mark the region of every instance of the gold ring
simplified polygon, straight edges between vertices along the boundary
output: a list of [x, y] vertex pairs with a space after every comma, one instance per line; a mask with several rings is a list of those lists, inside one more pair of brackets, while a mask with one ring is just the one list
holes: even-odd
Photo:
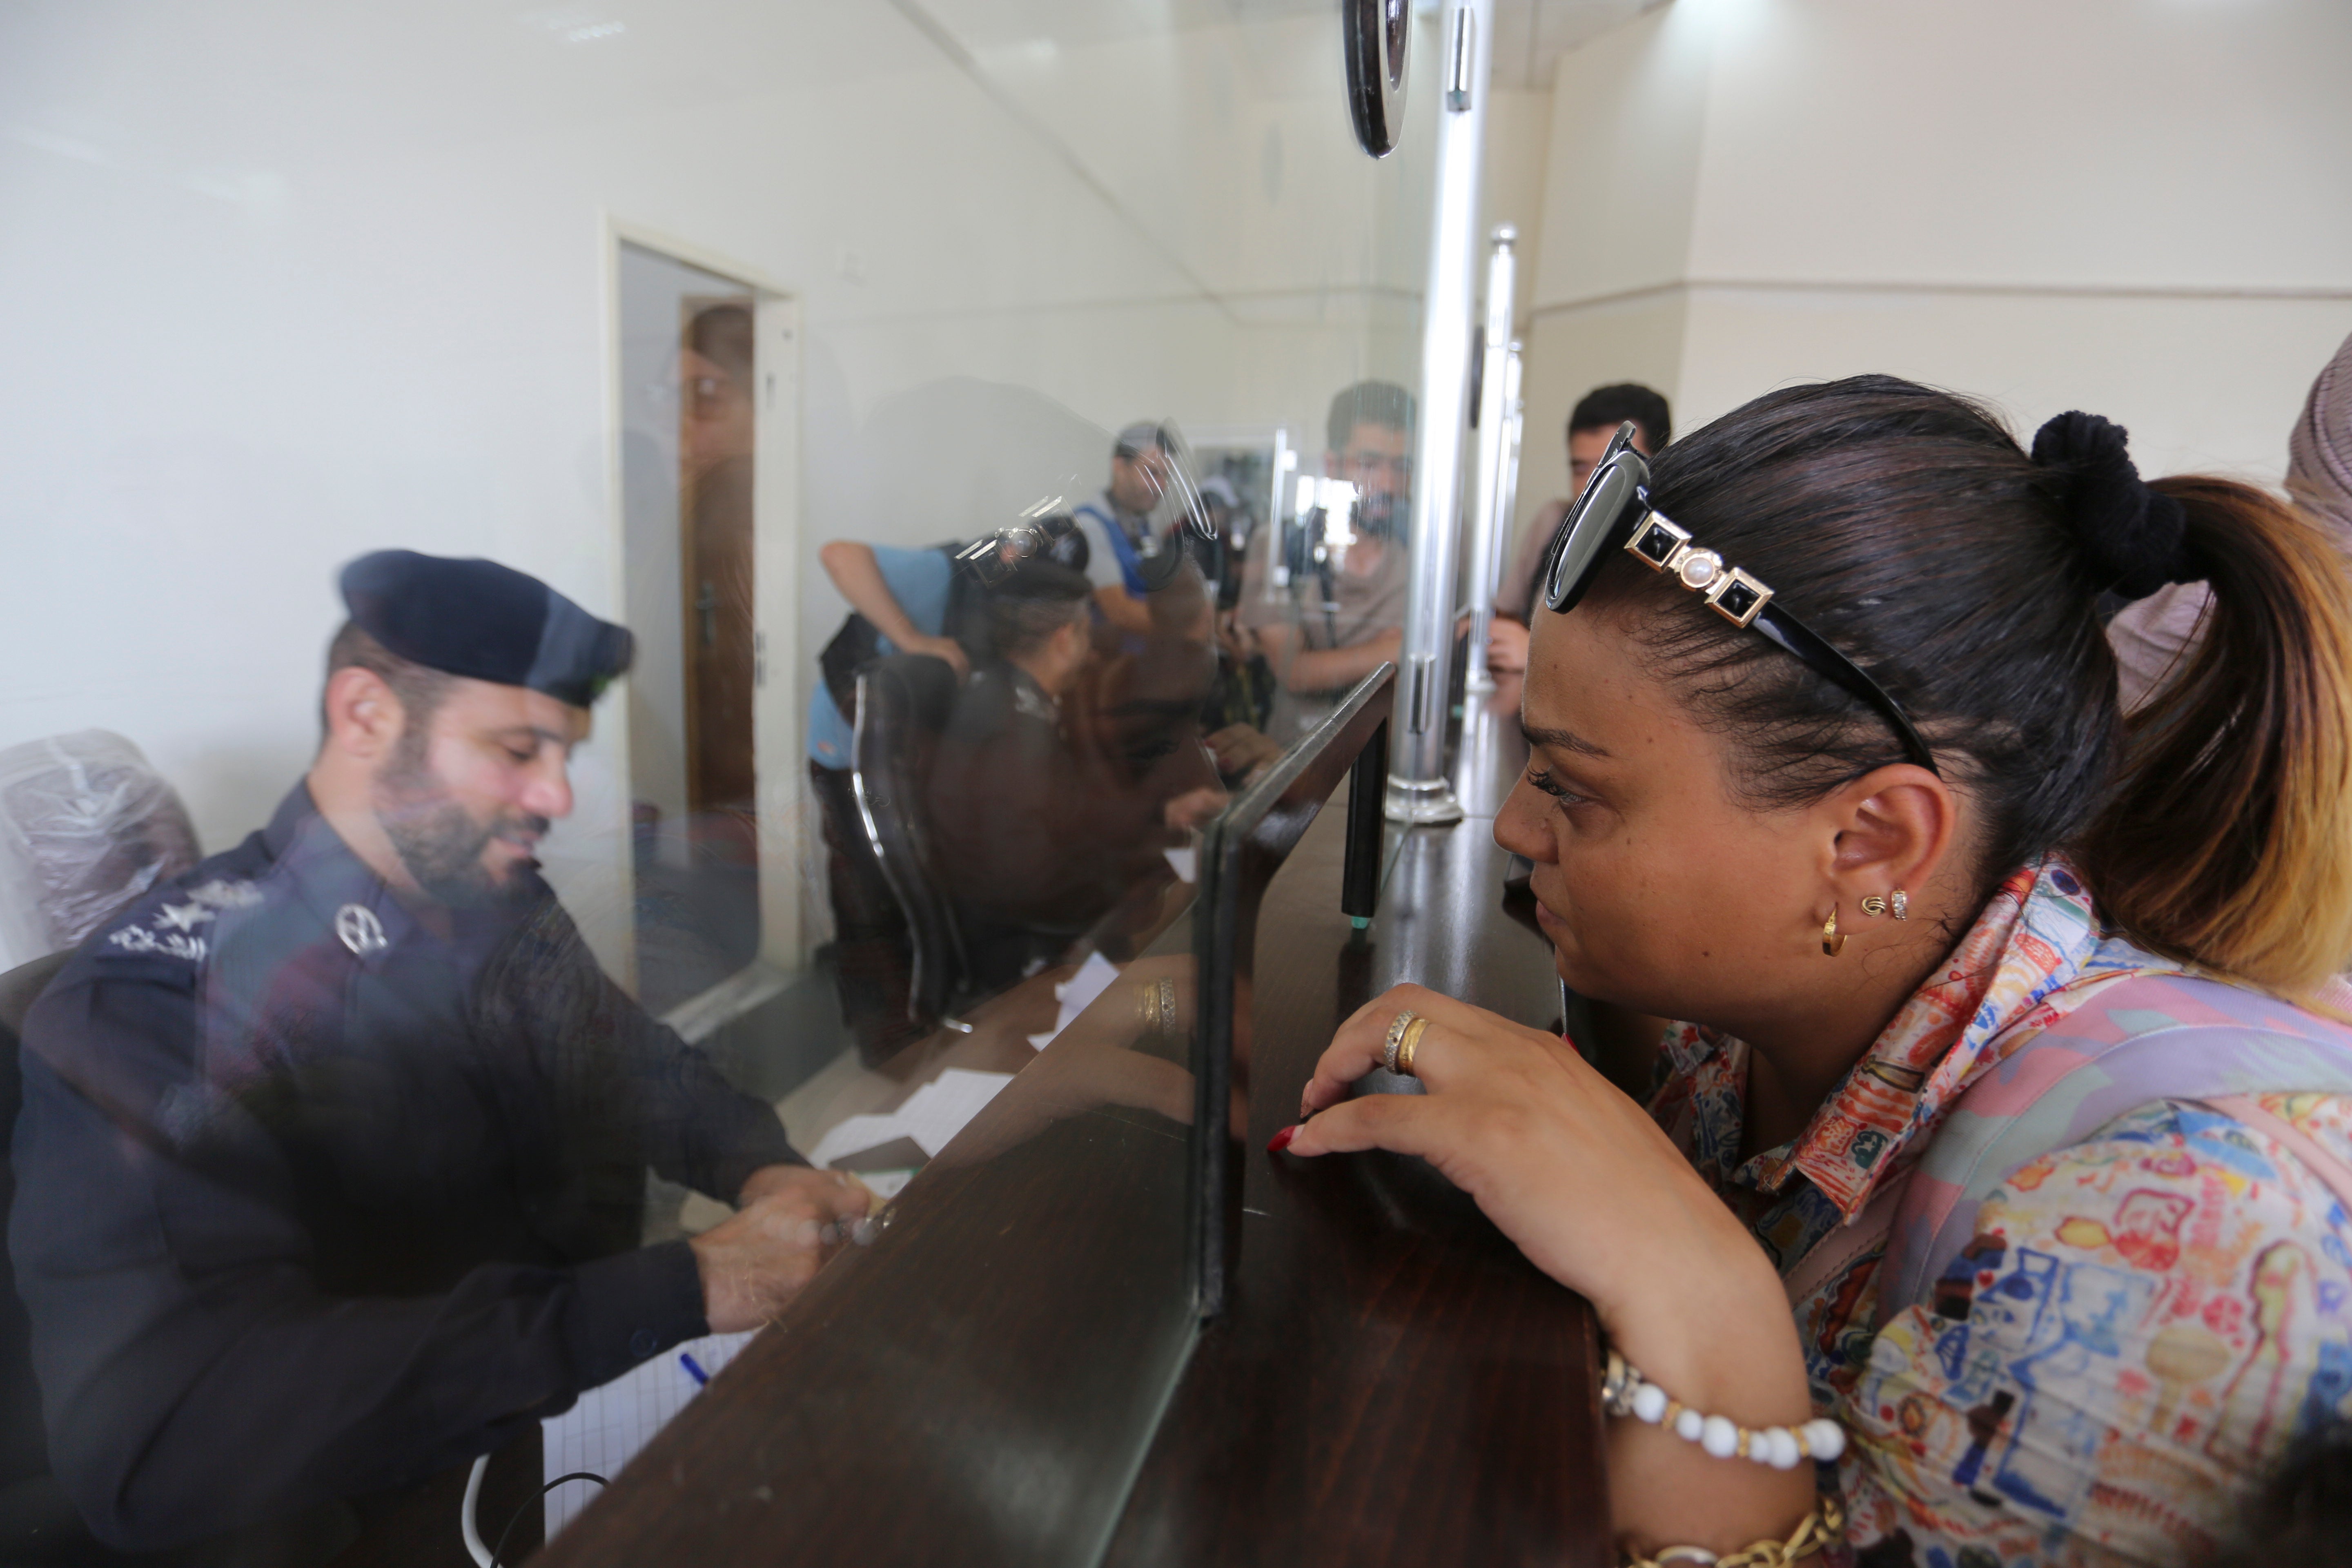
[[1426, 1028], [1429, 1021], [1425, 1016], [1414, 1016], [1410, 1026], [1405, 1030], [1396, 1055], [1396, 1062], [1391, 1070], [1402, 1076], [1414, 1077], [1413, 1058], [1417, 1046]]
[[1177, 1007], [1176, 986], [1173, 979], [1162, 978], [1142, 986], [1137, 994], [1139, 1027], [1147, 1032], [1172, 1036], [1177, 1026]]
[[1400, 1052], [1405, 1034], [1419, 1016], [1407, 1009], [1399, 1013], [1390, 1026], [1385, 1037], [1381, 1056], [1383, 1068], [1391, 1073], [1399, 1072]]

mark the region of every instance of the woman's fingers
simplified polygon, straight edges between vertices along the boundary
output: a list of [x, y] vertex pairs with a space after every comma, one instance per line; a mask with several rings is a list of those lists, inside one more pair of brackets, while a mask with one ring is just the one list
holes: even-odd
[[1295, 1128], [1284, 1149], [1288, 1152], [1306, 1157], [1336, 1152], [1354, 1152], [1376, 1148], [1437, 1160], [1446, 1151], [1442, 1148], [1445, 1129], [1454, 1119], [1449, 1109], [1423, 1095], [1368, 1095], [1336, 1105]]
[[1340, 1026], [1302, 1093], [1302, 1114], [1345, 1100], [1349, 1087], [1374, 1067], [1382, 1067], [1388, 1033], [1400, 1015], [1410, 1011], [1426, 1019], [1415, 1045], [1412, 1074], [1437, 1089], [1466, 1069], [1475, 1071], [1489, 1052], [1558, 1047], [1555, 1037], [1519, 1026], [1495, 1014], [1415, 984], [1395, 986], [1360, 1009]]
[[1347, 1087], [1372, 1068], [1383, 1065], [1383, 1047], [1387, 1030], [1399, 1012], [1409, 1009], [1412, 998], [1424, 988], [1401, 984], [1365, 1004], [1341, 1024], [1302, 1092], [1302, 1114], [1343, 1098]]
[[1500, 1018], [1417, 984], [1406, 984], [1394, 986], [1360, 1008], [1339, 1026], [1318, 1068], [1317, 1080], [1353, 1067], [1351, 1075], [1337, 1079], [1343, 1087], [1372, 1067], [1382, 1065], [1386, 1036], [1399, 1015], [1409, 1011], [1435, 1021], [1443, 1019], [1466, 1029], [1475, 1027], [1481, 1017], [1501, 1023]]

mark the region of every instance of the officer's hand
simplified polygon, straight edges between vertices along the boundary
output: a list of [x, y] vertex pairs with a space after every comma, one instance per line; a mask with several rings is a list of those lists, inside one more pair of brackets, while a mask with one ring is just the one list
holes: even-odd
[[734, 1216], [690, 1241], [699, 1272], [707, 1319], [713, 1332], [730, 1332], [757, 1327], [773, 1318], [839, 1245], [849, 1223], [866, 1214], [871, 1199], [866, 1188], [844, 1174], [794, 1166], [771, 1166], [755, 1173], [743, 1188], [740, 1209]]
[[772, 1194], [805, 1189], [818, 1204], [829, 1207], [835, 1218], [853, 1218], [866, 1213], [872, 1199], [871, 1192], [853, 1175], [840, 1171], [826, 1171], [793, 1163], [778, 1163], [757, 1168], [745, 1179], [735, 1203], [739, 1209]]

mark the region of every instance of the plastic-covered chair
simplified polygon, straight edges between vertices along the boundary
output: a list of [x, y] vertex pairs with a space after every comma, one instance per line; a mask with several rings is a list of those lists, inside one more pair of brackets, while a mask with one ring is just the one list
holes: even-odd
[[35, 741], [0, 751], [0, 969], [76, 945], [114, 913], [158, 884], [194, 866], [199, 858], [194, 829], [177, 794], [130, 741], [108, 731], [92, 730]]

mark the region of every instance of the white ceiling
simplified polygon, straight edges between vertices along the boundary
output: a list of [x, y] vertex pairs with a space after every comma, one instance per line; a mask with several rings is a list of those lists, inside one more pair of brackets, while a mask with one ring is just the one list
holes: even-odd
[[1495, 0], [1496, 10], [1493, 70], [1496, 84], [1506, 88], [1548, 89], [1556, 57], [1662, 4], [1666, 0]]
[[[1063, 47], [1239, 22], [1248, 23], [1330, 11], [1338, 0], [917, 0], [919, 5], [976, 54], [1050, 39]], [[1496, 0], [1494, 72], [1498, 85], [1517, 89], [1547, 89], [1556, 57], [1667, 0]], [[1414, 0], [1417, 11], [1436, 10], [1443, 0]]]

